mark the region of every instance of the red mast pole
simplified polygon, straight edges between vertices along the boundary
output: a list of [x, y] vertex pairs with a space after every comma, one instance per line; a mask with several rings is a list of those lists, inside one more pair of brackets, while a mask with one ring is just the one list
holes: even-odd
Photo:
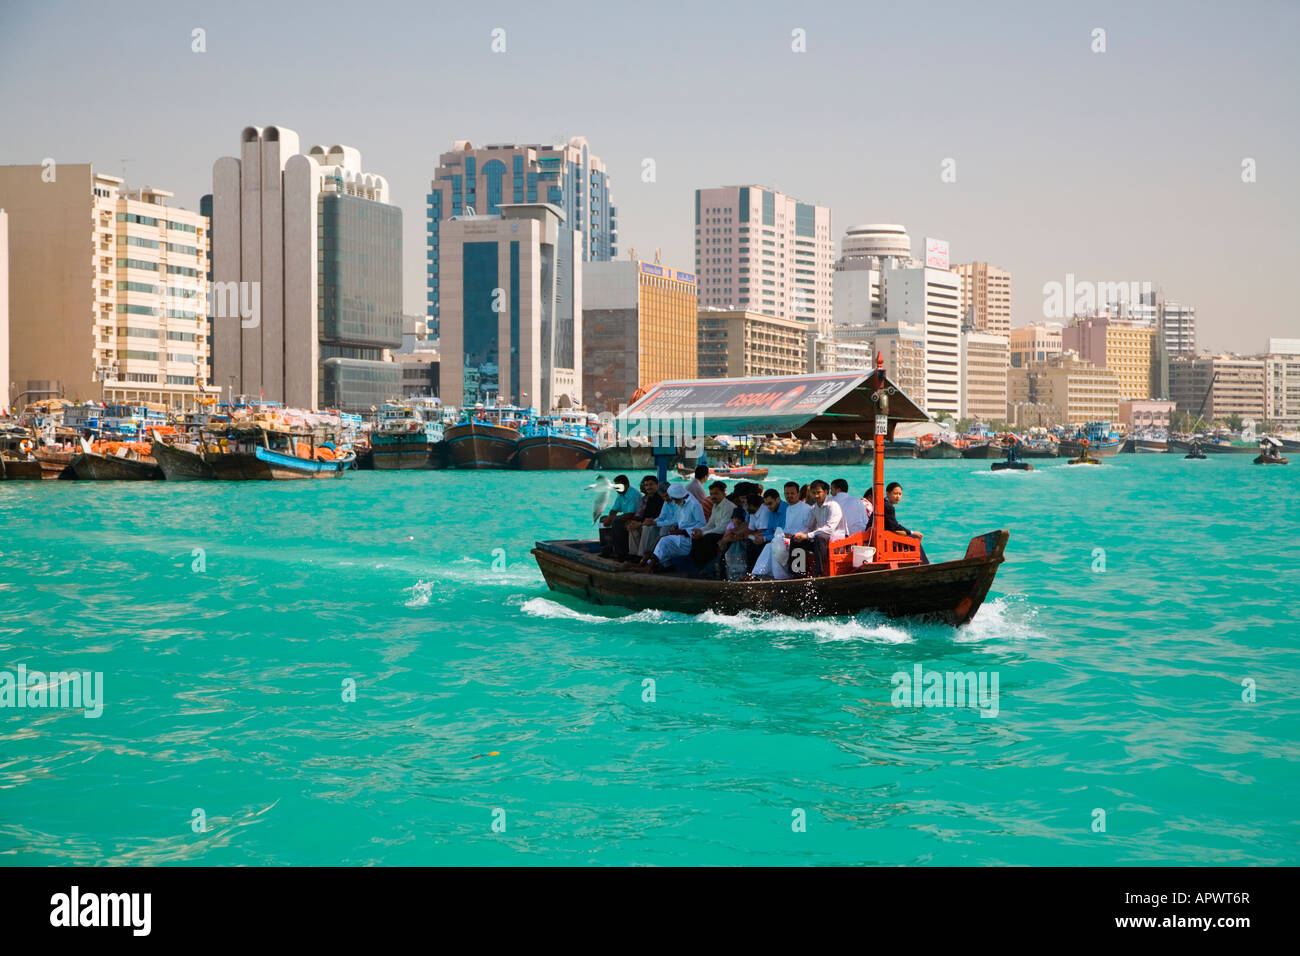
[[884, 444], [888, 426], [888, 400], [885, 391], [885, 377], [882, 354], [877, 352], [877, 375], [876, 390], [872, 397], [875, 404], [873, 506], [873, 543], [878, 561], [883, 553], [883, 541], [884, 523], [883, 514], [884, 492], [883, 467], [884, 455]]

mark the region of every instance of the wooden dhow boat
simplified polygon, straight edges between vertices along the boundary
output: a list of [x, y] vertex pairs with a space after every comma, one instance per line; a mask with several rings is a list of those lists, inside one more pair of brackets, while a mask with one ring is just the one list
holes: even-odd
[[[829, 565], [820, 576], [779, 580], [721, 581], [674, 573], [653, 573], [600, 557], [598, 541], [537, 541], [532, 552], [550, 589], [598, 604], [637, 609], [661, 609], [691, 614], [711, 610], [725, 613], [768, 612], [801, 617], [878, 612], [888, 616], [934, 620], [957, 626], [970, 621], [986, 598], [1003, 558], [1009, 532], [998, 529], [972, 538], [962, 559], [926, 564], [917, 538], [884, 530], [884, 444], [898, 421], [927, 422], [928, 416], [887, 378], [879, 355], [875, 372], [736, 379], [661, 382], [621, 415], [626, 424], [662, 434], [662, 421], [671, 416], [690, 415], [706, 435], [829, 432], [832, 427], [874, 435], [874, 519], [868, 530], [829, 545]], [[863, 546], [873, 549], [870, 560], [855, 567], [852, 551]], [[669, 455], [659, 455], [660, 482], [665, 480]]]
[[27, 429], [3, 423], [0, 427], [0, 480], [39, 480], [43, 477], [41, 463], [32, 455], [36, 444]]
[[212, 467], [203, 459], [201, 445], [195, 442], [184, 441], [173, 434], [169, 437], [156, 428], [153, 433], [152, 455], [162, 470], [166, 481], [209, 480], [213, 478]]
[[1253, 460], [1253, 464], [1264, 464], [1285, 465], [1289, 463], [1289, 459], [1281, 455], [1282, 443], [1279, 439], [1265, 438], [1261, 443], [1259, 455]]
[[142, 443], [110, 441], [93, 444], [82, 438], [82, 452], [74, 457], [70, 465], [78, 480], [162, 480], [164, 475], [156, 460], [148, 453], [148, 447]]
[[461, 419], [444, 430], [444, 440], [448, 445], [453, 467], [459, 469], [501, 469], [514, 468], [518, 465], [517, 450], [520, 428], [531, 417], [526, 410], [508, 406], [478, 406], [471, 409], [463, 409]]
[[339, 478], [350, 468], [356, 458], [351, 449], [337, 450], [326, 445], [317, 445], [313, 431], [304, 429], [280, 428], [266, 422], [239, 422], [213, 429], [205, 435], [203, 458], [212, 469], [215, 480], [293, 480]]

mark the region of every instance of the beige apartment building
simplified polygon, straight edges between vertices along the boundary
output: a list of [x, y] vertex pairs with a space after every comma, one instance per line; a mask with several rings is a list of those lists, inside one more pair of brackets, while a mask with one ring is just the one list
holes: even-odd
[[583, 265], [583, 296], [582, 305], [584, 401], [589, 410], [617, 413], [638, 389], [665, 380], [698, 378], [698, 306], [696, 276], [655, 262], [626, 259], [606, 262], [590, 262]]
[[964, 390], [962, 418], [977, 418], [985, 422], [1005, 420], [1008, 403], [1007, 385], [1009, 358], [1009, 340], [1006, 335], [967, 330], [962, 334], [962, 379]]
[[[1042, 362], [1035, 362], [1024, 368], [1012, 368], [1008, 374], [1008, 420], [1016, 424], [1080, 424], [1090, 421], [1113, 421], [1117, 419], [1120, 394], [1119, 380], [1112, 370], [1098, 367], [1081, 359], [1074, 352], [1066, 352]], [[1047, 421], [1025, 421], [1025, 409], [1035, 409], [1035, 414], [1044, 413]]]
[[1244, 358], [1232, 355], [1179, 357], [1171, 358], [1169, 371], [1171, 396], [1179, 410], [1195, 416], [1201, 413], [1207, 422], [1220, 421], [1234, 415], [1262, 422], [1266, 416], [1266, 361], [1259, 358]]
[[0, 166], [0, 204], [8, 213], [10, 257], [10, 402], [17, 407], [42, 398], [63, 397], [73, 401], [156, 402], [175, 408], [193, 408], [199, 398], [218, 390], [205, 381], [208, 350], [207, 254], [209, 237], [207, 218], [167, 204], [173, 193], [149, 187], [128, 192], [121, 178], [95, 173], [89, 164]]
[[698, 313], [698, 375], [702, 378], [718, 378], [804, 374], [807, 370], [807, 324], [801, 320], [785, 319], [747, 311], [707, 310]]
[[1009, 333], [1009, 363], [1011, 367], [1024, 368], [1033, 362], [1044, 362], [1063, 352], [1062, 333], [1063, 327], [1060, 323], [1052, 322], [1011, 329]]
[[1009, 272], [990, 265], [986, 262], [972, 262], [953, 266], [951, 270], [961, 278], [960, 305], [962, 324], [970, 326], [979, 331], [1009, 336], [1011, 329], [1011, 277]]
[[1062, 338], [1064, 349], [1076, 351], [1081, 359], [1112, 371], [1119, 383], [1120, 397], [1127, 399], [1151, 399], [1153, 345], [1157, 331], [1154, 326], [1142, 322], [1116, 319], [1103, 314], [1076, 318], [1073, 324], [1063, 329]]

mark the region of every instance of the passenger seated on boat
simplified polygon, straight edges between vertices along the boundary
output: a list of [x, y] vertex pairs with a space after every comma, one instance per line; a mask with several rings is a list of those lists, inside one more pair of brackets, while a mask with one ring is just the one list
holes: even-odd
[[709, 487], [711, 511], [704, 527], [692, 532], [692, 563], [696, 569], [703, 569], [719, 557], [719, 543], [730, 525], [735, 508], [726, 499], [726, 484], [721, 481], [715, 481]]
[[[885, 500], [883, 505], [884, 527], [886, 531], [903, 534], [920, 539], [922, 538], [922, 534], [912, 532], [901, 525], [896, 518], [895, 507], [902, 498], [903, 492], [901, 486], [898, 482], [892, 482], [887, 485]], [[922, 564], [930, 563], [922, 545], [918, 545]]]
[[750, 533], [749, 524], [749, 514], [745, 507], [733, 507], [731, 522], [717, 546], [723, 561], [719, 564], [720, 576], [728, 580], [740, 580], [748, 571], [747, 550], [747, 540]]
[[628, 549], [626, 557], [639, 559], [649, 552], [657, 541], [658, 529], [653, 523], [660, 515], [664, 501], [659, 494], [658, 481], [655, 476], [646, 476], [641, 480], [640, 487], [642, 496], [634, 515], [625, 521], [628, 537]]
[[820, 575], [827, 573], [829, 566], [829, 544], [847, 537], [847, 528], [842, 511], [836, 502], [830, 499], [830, 487], [825, 481], [818, 479], [810, 485], [812, 509], [803, 529], [793, 534], [791, 540], [790, 568], [792, 576]]
[[607, 556], [624, 556], [628, 555], [627, 530], [626, 523], [629, 518], [634, 516], [641, 503], [642, 495], [630, 487], [630, 479], [625, 475], [617, 475], [612, 485], [618, 493], [608, 513], [600, 518], [601, 528], [599, 538], [602, 545], [601, 553]]
[[709, 495], [705, 490], [703, 482], [708, 477], [710, 469], [708, 465], [698, 465], [695, 469], [693, 478], [686, 486], [687, 490], [701, 505], [706, 520], [710, 515], [713, 505]]
[[661, 536], [651, 556], [645, 559], [644, 563], [648, 571], [655, 572], [689, 555], [692, 543], [691, 532], [706, 525], [701, 506], [687, 491], [684, 484], [674, 483], [669, 486], [669, 502], [655, 523], [661, 530]]
[[847, 480], [843, 478], [836, 478], [831, 483], [832, 493], [829, 498], [836, 503], [842, 511], [849, 535], [860, 533], [867, 529], [867, 514], [866, 509], [861, 498], [853, 496], [849, 493], [849, 485]]

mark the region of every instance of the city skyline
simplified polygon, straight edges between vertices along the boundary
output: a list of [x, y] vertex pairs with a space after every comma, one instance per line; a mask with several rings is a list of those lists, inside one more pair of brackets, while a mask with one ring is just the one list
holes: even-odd
[[[96, 171], [172, 190], [175, 204], [194, 211], [211, 187], [211, 166], [243, 126], [280, 124], [299, 131], [305, 142], [348, 143], [384, 172], [403, 216], [403, 312], [425, 312], [425, 197], [439, 157], [457, 140], [557, 144], [582, 135], [606, 164], [619, 209], [619, 253], [691, 267], [696, 189], [758, 183], [830, 209], [836, 251], [850, 225], [897, 221], [915, 238], [947, 238], [953, 262], [985, 261], [1012, 274], [1012, 325], [1043, 321], [1043, 285], [1073, 276], [1095, 282], [1152, 282], [1170, 298], [1197, 307], [1199, 347], [1251, 353], [1300, 326], [1291, 297], [1274, 295], [1272, 278], [1300, 254], [1300, 188], [1290, 174], [1300, 153], [1300, 118], [1288, 94], [1300, 76], [1284, 39], [1300, 21], [1296, 8], [1264, 2], [1247, 10], [1164, 4], [1137, 11], [1104, 2], [1079, 13], [1012, 5], [986, 12], [939, 4], [924, 20], [905, 10], [797, 10], [762, 4], [724, 10], [661, 6], [652, 18], [634, 10], [590, 6], [591, 16], [556, 21], [531, 8], [428, 12], [377, 2], [366, 9], [373, 30], [343, 28], [354, 8], [341, 5], [159, 5], [153, 17], [110, 19], [83, 33], [59, 30], [88, 4], [55, 4], [0, 13], [0, 71], [11, 94], [0, 163], [91, 163]], [[613, 55], [611, 39], [636, 30], [645, 41]], [[429, 28], [385, 29], [397, 11]], [[149, 69], [119, 55], [123, 50], [149, 51]], [[157, 77], [191, 94], [158, 94]], [[1256, 182], [1242, 182], [1245, 160], [1253, 160]], [[540, 74], [551, 97], [531, 96]], [[1094, 52], [1097, 28], [1105, 30], [1105, 52]], [[615, 70], [631, 82], [597, 83]]]

